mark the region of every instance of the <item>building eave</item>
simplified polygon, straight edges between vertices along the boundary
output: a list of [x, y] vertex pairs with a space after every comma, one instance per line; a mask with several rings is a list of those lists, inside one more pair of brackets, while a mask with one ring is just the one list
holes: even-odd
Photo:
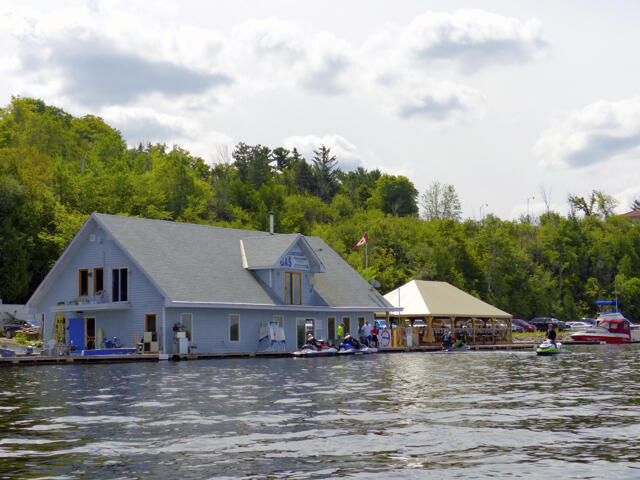
[[297, 311], [306, 312], [310, 311], [323, 312], [354, 312], [352, 311], [366, 312], [397, 311], [397, 307], [387, 308], [376, 306], [355, 306], [339, 307], [316, 305], [287, 305], [265, 304], [239, 303], [217, 302], [203, 302], [181, 301], [167, 301], [164, 307], [171, 308], [199, 308], [222, 309], [262, 310], [285, 311]]

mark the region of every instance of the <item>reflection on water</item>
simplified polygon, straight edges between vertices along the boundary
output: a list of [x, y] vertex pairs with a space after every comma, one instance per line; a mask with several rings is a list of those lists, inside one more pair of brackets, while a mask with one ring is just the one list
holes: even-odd
[[297, 478], [479, 478], [640, 478], [640, 375], [637, 368], [639, 347], [573, 347], [573, 353], [556, 357], [537, 357], [533, 352], [444, 354], [403, 354], [303, 359], [236, 359], [152, 364], [80, 365], [0, 369], [0, 478]]

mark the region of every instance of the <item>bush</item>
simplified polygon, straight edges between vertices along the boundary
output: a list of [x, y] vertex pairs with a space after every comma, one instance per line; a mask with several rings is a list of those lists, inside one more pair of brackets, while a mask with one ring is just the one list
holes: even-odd
[[15, 336], [15, 340], [17, 344], [22, 345], [26, 345], [27, 341], [27, 336], [25, 333], [21, 332], [16, 332]]

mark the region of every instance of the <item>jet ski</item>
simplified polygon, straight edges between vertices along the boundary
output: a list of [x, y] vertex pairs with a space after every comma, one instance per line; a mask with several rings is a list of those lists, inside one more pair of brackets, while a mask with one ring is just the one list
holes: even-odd
[[455, 342], [453, 345], [449, 346], [443, 347], [443, 352], [463, 352], [471, 350], [470, 346], [465, 344], [455, 345]]
[[547, 339], [539, 345], [536, 350], [537, 355], [546, 356], [558, 354], [563, 353], [562, 344], [559, 342], [554, 343]]
[[293, 356], [298, 357], [306, 357], [329, 356], [335, 355], [339, 352], [336, 348], [328, 344], [324, 344], [319, 347], [313, 345], [305, 344], [297, 351], [293, 352]]
[[346, 343], [340, 343], [338, 350], [338, 354], [343, 355], [364, 354], [373, 353], [377, 352], [377, 348], [369, 347], [363, 344], [358, 347], [353, 346], [352, 344]]

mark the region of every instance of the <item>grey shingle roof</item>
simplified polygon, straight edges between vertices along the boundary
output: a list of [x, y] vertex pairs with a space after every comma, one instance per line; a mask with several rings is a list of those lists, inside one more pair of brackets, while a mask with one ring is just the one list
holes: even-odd
[[[92, 215], [145, 271], [157, 286], [173, 301], [275, 305], [274, 299], [250, 271], [243, 267], [241, 240], [250, 246], [246, 261], [250, 265], [262, 266], [267, 262], [275, 263], [296, 238], [297, 234], [280, 234], [270, 235], [264, 232], [100, 214]], [[380, 295], [334, 251], [320, 238], [304, 236], [326, 269], [326, 273], [316, 273], [316, 292], [332, 307], [389, 307], [388, 302]], [[258, 245], [267, 238], [265, 248], [262, 252]]]
[[271, 235], [263, 233], [263, 235], [241, 239], [244, 249], [247, 266], [249, 268], [265, 267], [275, 265], [282, 255], [292, 244], [298, 238], [298, 234], [277, 234]]

